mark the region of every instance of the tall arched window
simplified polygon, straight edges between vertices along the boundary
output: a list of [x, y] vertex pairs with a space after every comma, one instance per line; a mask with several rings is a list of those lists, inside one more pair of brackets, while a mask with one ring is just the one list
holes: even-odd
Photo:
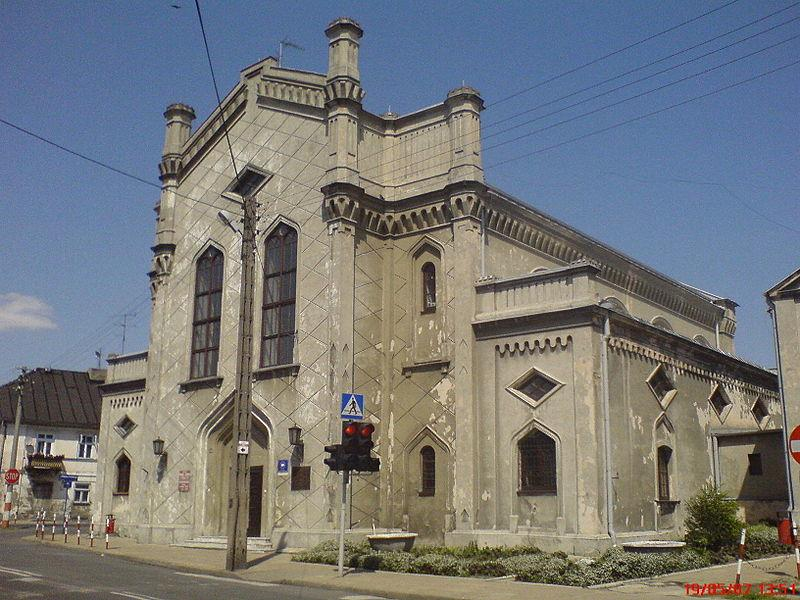
[[520, 469], [520, 484], [519, 495], [544, 495], [557, 493], [556, 452], [555, 441], [544, 433], [533, 430], [518, 442]]
[[116, 484], [115, 493], [120, 494], [129, 494], [130, 484], [131, 461], [124, 453], [116, 461]]
[[221, 308], [224, 260], [221, 251], [212, 246], [203, 253], [197, 262], [196, 272], [190, 378], [212, 377], [216, 375], [219, 352]]
[[289, 364], [293, 362], [295, 330], [296, 281], [297, 259], [297, 231], [282, 223], [266, 240], [266, 259], [264, 267], [264, 289], [262, 309], [262, 322], [261, 367]]
[[434, 448], [426, 444], [420, 451], [421, 467], [421, 487], [420, 496], [431, 496], [435, 495], [436, 479], [436, 461]]
[[672, 450], [667, 446], [659, 446], [657, 450], [657, 468], [658, 490], [658, 499], [661, 501], [667, 501], [671, 500], [670, 479], [670, 462], [672, 454]]
[[434, 312], [436, 309], [436, 274], [435, 265], [431, 262], [426, 262], [422, 267], [422, 283], [423, 305], [423, 312]]

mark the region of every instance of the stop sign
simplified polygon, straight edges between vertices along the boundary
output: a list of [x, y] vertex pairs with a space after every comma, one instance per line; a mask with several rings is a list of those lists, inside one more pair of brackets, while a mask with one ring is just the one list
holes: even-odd
[[12, 468], [6, 471], [5, 476], [5, 482], [10, 485], [14, 485], [19, 481], [20, 473], [17, 469]]
[[796, 462], [800, 463], [800, 426], [797, 426], [792, 432], [789, 438], [789, 450], [793, 458]]

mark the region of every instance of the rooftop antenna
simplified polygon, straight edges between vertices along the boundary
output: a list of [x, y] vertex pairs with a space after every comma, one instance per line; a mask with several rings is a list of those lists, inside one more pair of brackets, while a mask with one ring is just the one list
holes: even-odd
[[136, 311], [129, 313], [124, 313], [122, 316], [122, 323], [117, 324], [122, 327], [122, 343], [121, 354], [125, 353], [126, 330], [128, 326], [127, 321], [128, 317], [133, 317], [137, 315]]
[[96, 368], [100, 369], [101, 368], [102, 354], [102, 347], [94, 352], [98, 362], [98, 367]]
[[279, 46], [278, 67], [281, 67], [282, 65], [283, 50], [284, 46], [302, 51], [304, 51], [304, 48], [292, 42], [287, 38], [285, 38], [279, 42]]

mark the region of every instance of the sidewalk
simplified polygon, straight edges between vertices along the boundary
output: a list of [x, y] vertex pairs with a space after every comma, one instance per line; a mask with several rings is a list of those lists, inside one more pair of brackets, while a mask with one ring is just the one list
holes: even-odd
[[[42, 543], [124, 558], [129, 560], [172, 568], [180, 571], [210, 574], [261, 582], [333, 589], [400, 600], [434, 599], [449, 600], [471, 599], [520, 600], [541, 597], [549, 600], [586, 599], [621, 599], [635, 595], [642, 599], [668, 598], [687, 595], [686, 584], [721, 583], [729, 584], [735, 581], [736, 565], [726, 565], [639, 581], [617, 583], [593, 589], [517, 582], [510, 580], [495, 580], [396, 573], [347, 570], [344, 577], [339, 577], [335, 566], [291, 562], [291, 555], [282, 553], [252, 554], [248, 569], [232, 573], [224, 571], [225, 551], [184, 548], [150, 544], [140, 544], [128, 538], [112, 537], [107, 551], [102, 537], [95, 538], [95, 547], [90, 549], [88, 536], [82, 535], [81, 546], [77, 546], [74, 534], [70, 534], [67, 545], [57, 531], [54, 542], [48, 534]], [[760, 583], [798, 583], [793, 556], [764, 559], [745, 564], [742, 573], [742, 582], [750, 583], [757, 593]]]

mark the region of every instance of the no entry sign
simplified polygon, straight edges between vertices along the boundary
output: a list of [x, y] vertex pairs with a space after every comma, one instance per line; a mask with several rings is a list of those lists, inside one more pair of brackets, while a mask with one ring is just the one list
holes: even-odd
[[795, 427], [790, 436], [788, 441], [790, 454], [797, 463], [800, 463], [800, 426]]
[[10, 485], [16, 484], [19, 480], [20, 476], [20, 472], [16, 469], [13, 468], [6, 471], [5, 476], [5, 482]]

